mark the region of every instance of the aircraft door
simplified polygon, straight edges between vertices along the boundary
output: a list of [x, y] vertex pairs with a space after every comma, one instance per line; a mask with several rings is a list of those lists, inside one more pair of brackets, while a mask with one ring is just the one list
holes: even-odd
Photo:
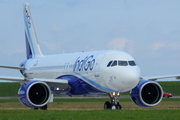
[[97, 56], [95, 66], [95, 71], [94, 75], [95, 77], [99, 77], [100, 75], [99, 71], [100, 67], [100, 65], [102, 61], [105, 56], [105, 54], [99, 54], [101, 55]]

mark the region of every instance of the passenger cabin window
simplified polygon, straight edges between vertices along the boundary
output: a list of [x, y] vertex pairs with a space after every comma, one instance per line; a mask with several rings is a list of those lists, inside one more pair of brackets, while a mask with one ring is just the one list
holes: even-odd
[[128, 64], [128, 62], [126, 61], [118, 61], [118, 65], [121, 66], [127, 66]]
[[114, 60], [111, 66], [117, 66], [117, 60]]
[[111, 65], [113, 61], [110, 61], [107, 66], [107, 67], [111, 66]]
[[135, 62], [133, 61], [128, 61], [130, 66], [136, 66]]

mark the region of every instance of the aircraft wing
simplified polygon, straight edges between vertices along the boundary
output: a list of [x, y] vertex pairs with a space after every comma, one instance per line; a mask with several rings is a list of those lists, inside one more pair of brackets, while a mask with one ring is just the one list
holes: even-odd
[[13, 69], [20, 70], [24, 70], [24, 68], [22, 67], [18, 67], [8, 66], [4, 66], [0, 65], [0, 68], [4, 68]]
[[173, 78], [180, 79], [180, 74], [176, 74], [178, 75], [169, 75], [159, 76], [147, 77], [143, 77], [143, 79], [148, 80], [154, 80], [154, 81], [158, 79], [171, 78]]
[[[45, 82], [51, 83], [55, 83], [68, 84], [68, 80], [62, 79], [53, 79], [39, 78], [31, 78], [17, 77], [2, 76], [0, 76], [0, 80], [15, 81], [19, 82], [24, 81], [26, 82], [35, 80], [39, 80]], [[20, 67], [8, 66], [4, 66], [0, 65], [0, 68], [17, 69], [15, 70], [23, 70], [26, 68]]]
[[64, 79], [51, 79], [37, 78], [25, 78], [29, 80], [29, 81], [38, 80], [45, 82], [51, 83], [55, 83], [68, 84], [68, 80]]
[[22, 81], [26, 82], [35, 80], [39, 80], [45, 82], [51, 83], [55, 83], [68, 84], [68, 80], [64, 79], [53, 79], [39, 78], [28, 78], [18, 77], [14, 77], [0, 76], [0, 80], [14, 81], [21, 82], [21, 81], [24, 82]]
[[0, 76], [0, 80], [15, 81], [25, 81], [25, 79], [20, 77], [10, 77], [4, 76]]

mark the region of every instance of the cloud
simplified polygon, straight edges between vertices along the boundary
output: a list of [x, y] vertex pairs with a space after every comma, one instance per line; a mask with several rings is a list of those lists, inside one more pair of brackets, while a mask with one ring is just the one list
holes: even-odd
[[126, 46], [126, 44], [129, 40], [125, 38], [116, 38], [112, 40], [108, 43], [108, 48], [112, 49], [112, 48], [121, 50], [125, 50], [124, 49]]
[[132, 54], [134, 52], [133, 47], [134, 41], [130, 40], [126, 38], [116, 38], [114, 39], [113, 39], [108, 43], [107, 48], [110, 49], [116, 49], [126, 51]]
[[[150, 45], [145, 48], [142, 49], [144, 49], [143, 54], [144, 55], [148, 57], [157, 58], [164, 57], [168, 54], [170, 56], [172, 56], [178, 53], [179, 50], [180, 52], [180, 43], [179, 41], [173, 42], [175, 41], [156, 41], [150, 44]], [[145, 51], [147, 52], [144, 52]]]
[[165, 41], [158, 41], [154, 42], [151, 46], [151, 48], [155, 51], [166, 46], [167, 46], [167, 42]]
[[49, 50], [53, 52], [59, 49], [61, 44], [59, 43], [61, 42], [46, 42], [44, 41], [43, 43]]
[[3, 52], [2, 54], [4, 54], [10, 56], [14, 54], [24, 53], [25, 51], [25, 49], [23, 48], [17, 48], [13, 50], [12, 49], [8, 49]]
[[60, 29], [59, 28], [56, 24], [53, 24], [51, 27], [52, 31], [55, 32], [59, 32]]
[[172, 50], [176, 50], [180, 49], [180, 42], [173, 42], [161, 41], [157, 41], [155, 42], [151, 45], [150, 46], [153, 51], [156, 51], [162, 48], [166, 48]]
[[170, 44], [169, 42], [167, 46], [172, 49], [175, 50], [179, 50], [180, 48], [180, 42], [170, 42]]

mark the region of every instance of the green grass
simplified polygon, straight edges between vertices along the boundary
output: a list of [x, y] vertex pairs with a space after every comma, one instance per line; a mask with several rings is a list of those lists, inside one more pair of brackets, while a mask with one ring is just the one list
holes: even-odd
[[60, 110], [62, 111], [56, 110], [43, 111], [41, 110], [36, 111], [30, 110], [0, 110], [0, 120], [24, 120], [178, 120], [180, 117], [180, 110], [82, 110], [75, 111], [69, 110]]
[[167, 82], [159, 82], [159, 83], [162, 87], [165, 92], [171, 93], [175, 96], [180, 96], [180, 86], [179, 88], [180, 84], [180, 81], [176, 81], [170, 82], [171, 81]]
[[17, 96], [18, 89], [20, 88], [20, 84], [17, 82], [9, 82], [7, 83], [0, 83], [0, 97], [15, 96]]
[[17, 98], [12, 98], [14, 99], [0, 99], [0, 120], [22, 120], [20, 119], [27, 120], [113, 120], [166, 120], [178, 120], [180, 117], [180, 98], [164, 98], [160, 104], [154, 107], [148, 107], [146, 108], [137, 106], [133, 103], [131, 102], [129, 98], [121, 98], [119, 99], [121, 104], [123, 108], [122, 110], [103, 110], [103, 105], [106, 100], [110, 100], [107, 98], [86, 98], [76, 99], [72, 98], [68, 99], [55, 99], [53, 103], [49, 103], [48, 105], [48, 109], [47, 111], [41, 110], [32, 110], [20, 104]]
[[[146, 108], [136, 106], [133, 102], [131, 102], [130, 98], [119, 98], [119, 100], [123, 108], [122, 110], [103, 110], [103, 105], [105, 101], [109, 101], [109, 98], [80, 98], [76, 99], [72, 97], [73, 98], [66, 99], [68, 98], [62, 98], [54, 99], [54, 102], [48, 104], [48, 109], [47, 111], [39, 110], [30, 110], [30, 108], [25, 107], [21, 104], [17, 98], [17, 92], [21, 84], [17, 83], [0, 83], [0, 97], [5, 97], [12, 96], [12, 98], [10, 99], [0, 99], [0, 120], [21, 120], [19, 119], [28, 120], [83, 120], [134, 120], [138, 119], [139, 120], [178, 120], [180, 117], [180, 98], [164, 98], [161, 103], [154, 107], [150, 107]], [[180, 82], [160, 82], [164, 90], [164, 91], [169, 92], [176, 96], [180, 96]], [[123, 95], [129, 95], [129, 92], [125, 93], [121, 94]]]
[[10, 99], [0, 99], [0, 103], [12, 103], [19, 102], [18, 98], [14, 98]]

